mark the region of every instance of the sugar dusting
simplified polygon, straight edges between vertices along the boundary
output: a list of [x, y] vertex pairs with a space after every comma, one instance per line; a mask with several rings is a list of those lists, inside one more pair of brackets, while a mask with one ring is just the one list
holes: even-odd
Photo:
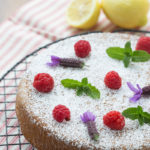
[[[112, 148], [121, 149], [125, 148], [130, 149], [139, 149], [143, 146], [150, 148], [150, 126], [146, 124], [141, 127], [138, 123], [138, 121], [132, 121], [128, 119], [125, 120], [126, 122], [125, 128], [121, 131], [114, 131], [104, 126], [103, 121], [103, 116], [108, 112], [112, 110], [116, 110], [121, 112], [125, 109], [129, 107], [135, 107], [138, 105], [142, 106], [144, 110], [150, 112], [150, 102], [149, 98], [142, 98], [136, 103], [128, 102], [133, 93], [129, 89], [125, 83], [129, 81], [133, 83], [134, 85], [138, 83], [142, 87], [150, 84], [150, 72], [149, 74], [150, 66], [150, 62], [140, 63], [131, 63], [128, 68], [124, 68], [123, 63], [119, 61], [111, 59], [112, 58], [108, 57], [105, 51], [108, 47], [113, 46], [119, 46], [123, 47], [126, 41], [131, 40], [132, 46], [134, 49], [138, 36], [133, 36], [124, 34], [94, 33], [92, 34], [84, 35], [71, 38], [62, 41], [52, 45], [46, 50], [35, 58], [27, 72], [32, 82], [34, 77], [38, 73], [45, 72], [50, 74], [54, 77], [55, 84], [54, 88], [51, 93], [43, 94], [38, 92], [30, 85], [32, 91], [30, 94], [31, 98], [25, 101], [29, 101], [30, 105], [26, 106], [29, 113], [31, 112], [40, 119], [41, 122], [45, 124], [43, 127], [55, 134], [57, 138], [65, 141], [66, 142], [72, 142], [79, 147], [84, 146], [88, 149], [100, 148], [103, 149], [110, 149]], [[71, 57], [76, 58], [73, 47], [75, 42], [81, 39], [84, 39], [89, 41], [91, 45], [92, 49], [91, 55], [88, 58], [82, 59], [88, 67], [84, 67], [84, 69], [80, 69], [68, 68], [59, 67], [51, 68], [45, 65], [46, 63], [50, 61], [50, 55], [55, 55], [61, 57]], [[67, 89], [62, 86], [60, 81], [66, 78], [70, 78], [80, 80], [84, 77], [88, 77], [89, 82], [96, 86], [101, 92], [101, 98], [98, 100], [94, 100], [87, 96], [76, 96], [75, 91]], [[99, 141], [95, 142], [90, 139], [87, 129], [80, 119], [80, 115], [88, 110], [97, 116], [96, 121], [97, 128], [100, 135]], [[106, 73], [112, 70], [117, 71], [122, 78], [122, 85], [121, 89], [117, 90], [110, 90], [105, 86], [103, 81]], [[52, 115], [52, 111], [54, 107], [59, 104], [67, 105], [71, 112], [71, 120], [67, 122], [58, 123], [53, 119]]]

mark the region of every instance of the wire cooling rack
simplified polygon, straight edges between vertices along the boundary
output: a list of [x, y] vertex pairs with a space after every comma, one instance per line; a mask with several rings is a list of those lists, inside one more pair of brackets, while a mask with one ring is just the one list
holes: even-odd
[[[14, 66], [1, 78], [0, 79], [0, 150], [35, 150], [35, 149], [24, 137], [20, 130], [20, 129], [16, 115], [15, 108], [15, 104], [17, 89], [17, 87], [21, 78], [21, 77], [23, 74], [27, 69], [33, 57], [35, 57], [40, 50], [41, 52], [44, 48], [48, 48], [50, 45], [65, 39], [62, 39], [55, 42], [48, 44], [45, 46], [38, 49], [32, 53], [28, 55], [21, 60]], [[139, 34], [139, 35], [143, 34], [150, 33], [150, 32], [146, 31], [128, 30], [120, 30], [114, 32], [126, 32], [132, 34]], [[84, 33], [81, 35], [85, 34], [89, 34], [94, 32], [89, 32], [91, 33]]]

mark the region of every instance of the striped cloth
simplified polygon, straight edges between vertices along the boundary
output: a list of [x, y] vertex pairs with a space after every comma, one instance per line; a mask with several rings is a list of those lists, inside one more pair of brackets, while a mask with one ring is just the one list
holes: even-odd
[[[22, 58], [26, 55], [32, 52], [36, 49], [46, 44], [56, 40], [67, 36], [74, 35], [79, 33], [86, 32], [83, 30], [79, 30], [71, 27], [66, 23], [65, 14], [66, 9], [70, 0], [31, 0], [21, 8], [7, 20], [0, 25], [0, 78], [15, 64]], [[15, 95], [16, 89], [13, 87], [19, 84], [15, 81], [6, 81], [0, 82], [0, 110], [4, 110], [7, 109], [11, 110], [15, 108]], [[11, 111], [3, 112], [0, 111], [0, 135], [10, 134], [18, 133], [17, 128], [10, 128], [6, 129], [6, 126], [14, 126], [18, 124], [17, 120], [10, 121], [9, 118], [15, 117], [15, 111]], [[0, 145], [5, 145], [6, 143], [15, 144], [10, 147], [8, 146], [2, 149], [18, 150], [20, 149], [29, 150], [33, 148], [30, 146], [23, 145], [20, 147], [12, 147], [14, 146], [18, 146], [14, 143], [26, 143], [26, 139], [18, 138], [18, 136], [2, 137], [0, 136]], [[102, 11], [97, 25], [90, 30], [91, 31], [99, 30], [100, 31], [110, 32], [120, 28], [117, 27], [108, 20]], [[150, 12], [148, 16], [149, 20], [146, 26], [139, 29], [150, 31]], [[23, 71], [16, 74], [18, 77], [22, 75]], [[6, 125], [5, 118], [6, 116], [8, 119]], [[10, 74], [10, 77], [14, 75]], [[5, 104], [4, 106], [3, 101]]]
[[[70, 0], [60, 0], [56, 2], [56, 0], [31, 0], [31, 1], [18, 10], [18, 11], [7, 20], [0, 25], [0, 61], [1, 59], [0, 68], [0, 77], [18, 61], [23, 57], [37, 48], [47, 43], [57, 40], [57, 39], [76, 34], [81, 33], [86, 31], [76, 29], [69, 26], [66, 22], [65, 14], [66, 8], [67, 7]], [[103, 31], [112, 31], [118, 28], [108, 20], [103, 13], [102, 11], [100, 16], [99, 21], [96, 26], [91, 29], [90, 31], [98, 30]], [[150, 30], [150, 22], [148, 22], [148, 24], [142, 28], [140, 29], [149, 30]], [[150, 14], [149, 17], [150, 19]]]

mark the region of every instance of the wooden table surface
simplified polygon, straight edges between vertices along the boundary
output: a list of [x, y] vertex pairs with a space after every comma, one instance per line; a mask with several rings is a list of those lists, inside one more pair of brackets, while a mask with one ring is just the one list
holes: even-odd
[[12, 12], [14, 12], [20, 7], [24, 4], [30, 0], [0, 0], [0, 22], [4, 21], [6, 19], [12, 14], [14, 13]]

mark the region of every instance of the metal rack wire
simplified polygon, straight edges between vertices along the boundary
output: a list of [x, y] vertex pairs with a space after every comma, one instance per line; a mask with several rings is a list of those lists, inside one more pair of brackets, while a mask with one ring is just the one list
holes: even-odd
[[[20, 129], [16, 115], [15, 110], [15, 100], [17, 91], [17, 87], [21, 78], [22, 74], [26, 71], [33, 57], [35, 57], [35, 55], [44, 48], [46, 48], [52, 44], [53, 44], [52, 42], [51, 44], [47, 44], [47, 45], [38, 49], [25, 57], [14, 66], [1, 78], [0, 79], [0, 126], [0, 150], [35, 150], [35, 149], [24, 137], [20, 130]], [[121, 30], [116, 32], [125, 32], [136, 33], [141, 34], [150, 33], [150, 32], [146, 31], [126, 30]], [[90, 34], [88, 33], [83, 33], [86, 34]], [[54, 42], [55, 43], [59, 41]]]
[[24, 60], [19, 68], [19, 65], [17, 66], [9, 72], [1, 82], [0, 85], [0, 113], [1, 119], [4, 121], [1, 121], [0, 128], [1, 135], [0, 136], [0, 149], [14, 150], [20, 150], [25, 149], [30, 150], [30, 149], [34, 150], [34, 149], [25, 139], [23, 135], [20, 130], [20, 129], [16, 115], [15, 110], [15, 99], [17, 91], [17, 86], [20, 80], [21, 74], [26, 70], [29, 63], [28, 60]]

